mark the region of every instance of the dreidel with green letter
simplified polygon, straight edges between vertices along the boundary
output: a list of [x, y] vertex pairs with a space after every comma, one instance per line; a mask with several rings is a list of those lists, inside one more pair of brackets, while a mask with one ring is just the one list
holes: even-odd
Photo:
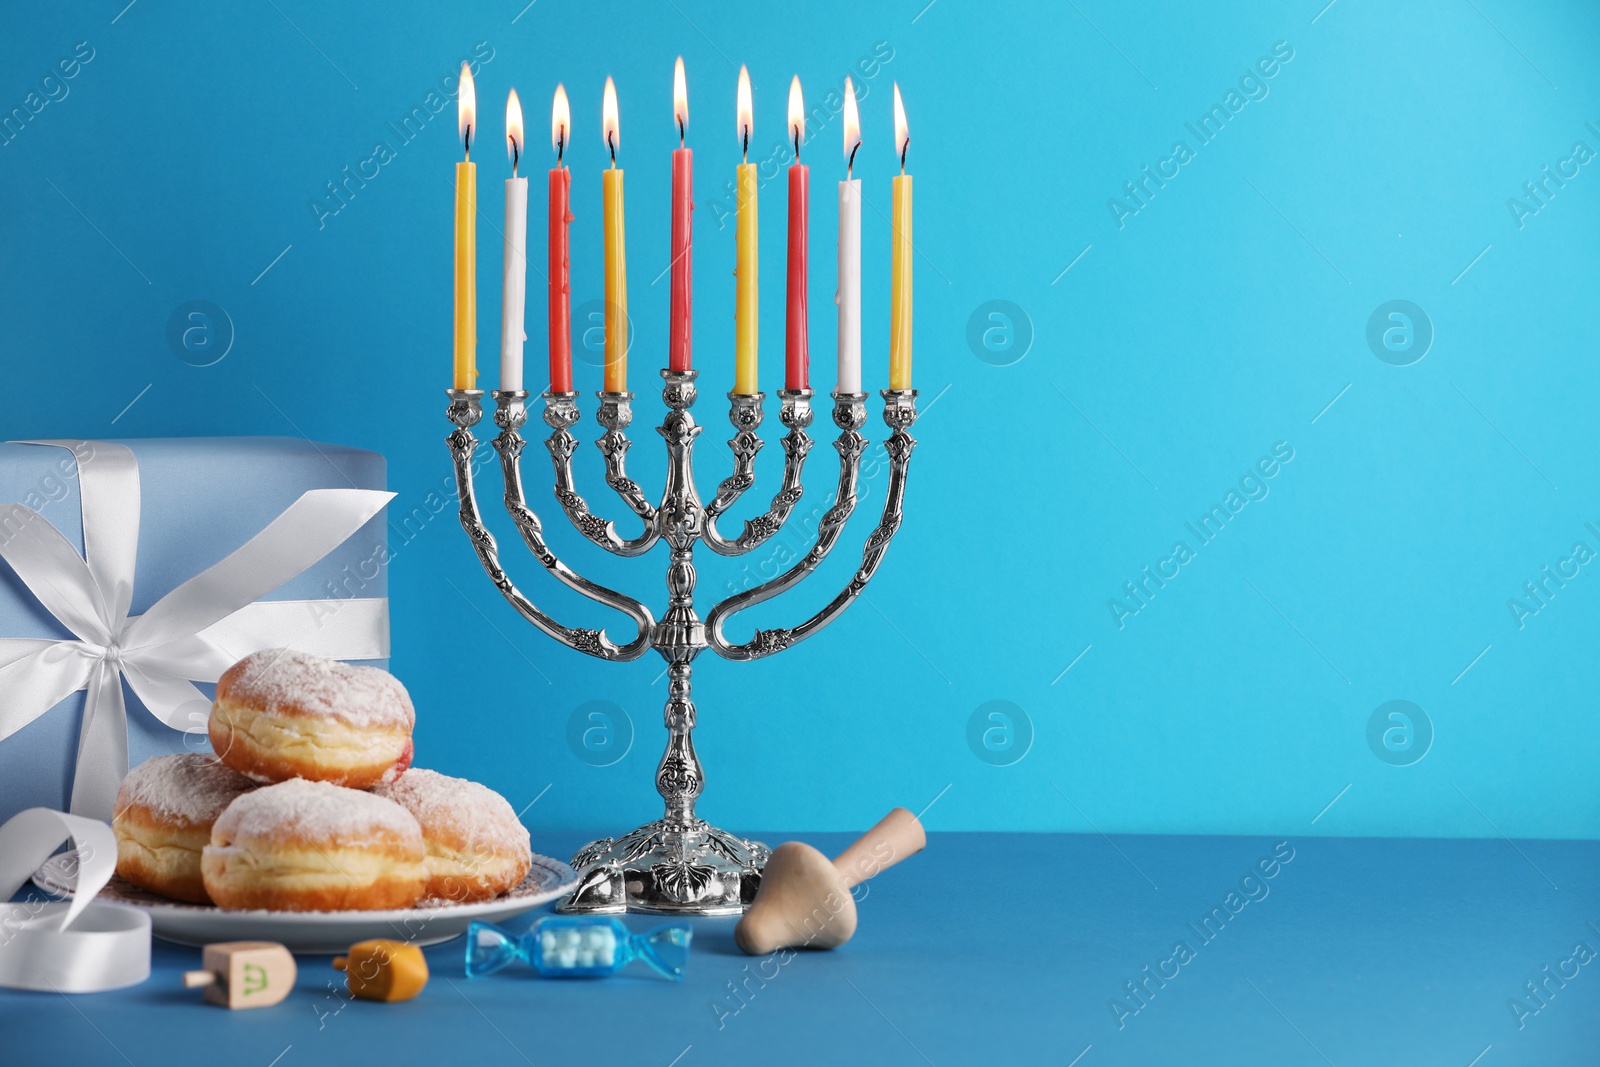
[[293, 956], [282, 944], [259, 941], [238, 941], [206, 945], [203, 950], [202, 969], [185, 972], [184, 983], [187, 988], [204, 987], [204, 1000], [233, 1009], [272, 1006], [283, 1000], [293, 988], [297, 972]]

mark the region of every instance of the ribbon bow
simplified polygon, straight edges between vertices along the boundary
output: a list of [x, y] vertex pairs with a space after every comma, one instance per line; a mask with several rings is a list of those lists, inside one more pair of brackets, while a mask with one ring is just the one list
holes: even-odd
[[70, 448], [78, 458], [84, 541], [83, 555], [39, 513], [20, 504], [0, 504], [0, 557], [75, 639], [0, 638], [0, 741], [22, 728], [74, 692], [86, 690], [70, 809], [75, 814], [110, 819], [118, 786], [129, 765], [123, 678], [156, 720], [182, 730], [195, 704], [210, 707], [194, 681], [214, 682], [238, 658], [262, 648], [283, 644], [333, 658], [375, 658], [387, 655], [387, 602], [380, 598], [347, 600], [331, 608], [326, 601], [256, 601], [321, 559], [364, 525], [394, 494], [377, 490], [323, 489], [309, 490], [236, 551], [168, 592], [142, 615], [130, 616], [140, 521], [140, 489], [137, 459], [128, 447], [104, 442], [36, 441], [24, 443]]

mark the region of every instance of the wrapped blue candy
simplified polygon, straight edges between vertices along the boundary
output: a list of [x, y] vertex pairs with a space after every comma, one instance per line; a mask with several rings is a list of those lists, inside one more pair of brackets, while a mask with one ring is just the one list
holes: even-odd
[[468, 977], [479, 977], [497, 972], [520, 958], [544, 977], [603, 977], [614, 973], [638, 958], [666, 977], [679, 982], [684, 976], [693, 930], [686, 923], [666, 923], [636, 935], [618, 918], [603, 916], [556, 916], [540, 919], [526, 934], [518, 935], [489, 923], [473, 921], [468, 929], [465, 967]]

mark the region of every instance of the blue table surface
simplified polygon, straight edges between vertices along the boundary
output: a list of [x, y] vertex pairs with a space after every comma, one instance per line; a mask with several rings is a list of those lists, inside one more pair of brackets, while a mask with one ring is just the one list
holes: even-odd
[[[244, 1064], [259, 1067], [330, 1063], [557, 1064], [604, 1048], [607, 1062], [680, 1067], [706, 1063], [1059, 1064], [1473, 1065], [1600, 1064], [1600, 842], [1558, 841], [1193, 837], [940, 833], [925, 851], [872, 880], [860, 901], [858, 934], [839, 950], [754, 959], [737, 951], [731, 919], [697, 920], [688, 978], [677, 985], [635, 968], [597, 982], [542, 980], [521, 967], [484, 979], [464, 978], [461, 939], [427, 949], [431, 982], [415, 1001], [394, 1005], [347, 1000], [327, 957], [302, 957], [296, 992], [276, 1008], [229, 1012], [182, 988], [179, 973], [198, 964], [198, 950], [156, 942], [152, 977], [131, 990], [75, 996], [0, 991], [0, 1063]], [[534, 839], [541, 851], [565, 857], [584, 836], [548, 834]], [[832, 854], [849, 842], [846, 834], [816, 834], [807, 839]], [[520, 931], [548, 907], [512, 923]], [[629, 916], [636, 930], [654, 917]]]

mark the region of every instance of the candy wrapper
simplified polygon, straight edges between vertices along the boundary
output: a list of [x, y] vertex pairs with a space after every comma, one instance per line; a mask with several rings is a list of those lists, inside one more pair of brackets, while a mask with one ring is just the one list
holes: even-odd
[[602, 916], [551, 916], [540, 920], [526, 933], [520, 936], [488, 923], [472, 922], [467, 934], [466, 971], [473, 978], [494, 973], [521, 959], [544, 977], [600, 977], [612, 975], [634, 960], [642, 960], [660, 974], [679, 982], [684, 977], [693, 930], [685, 923], [666, 923], [636, 935], [619, 919]]

